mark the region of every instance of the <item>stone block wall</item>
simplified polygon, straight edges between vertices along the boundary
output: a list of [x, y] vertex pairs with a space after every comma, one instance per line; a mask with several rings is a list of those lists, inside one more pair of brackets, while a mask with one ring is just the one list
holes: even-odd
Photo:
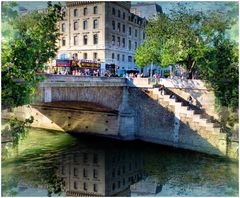
[[[52, 102], [61, 101], [82, 101], [96, 103], [112, 109], [118, 109], [122, 99], [122, 87], [86, 87], [88, 88], [80, 87], [52, 87], [51, 89], [52, 101], [51, 99]], [[36, 101], [39, 102], [43, 102], [45, 98], [43, 98], [44, 94], [41, 95], [43, 96]], [[45, 89], [41, 88], [43, 89], [39, 89], [39, 93], [40, 92], [44, 93]]]
[[207, 131], [196, 123], [195, 124], [190, 120], [191, 124], [189, 126], [180, 113], [178, 116], [175, 112], [175, 107], [163, 101], [158, 99], [156, 95], [152, 93], [146, 93], [141, 89], [133, 87], [129, 89], [129, 105], [133, 108], [136, 113], [137, 117], [137, 129], [136, 138], [146, 141], [161, 144], [202, 152], [212, 154], [223, 156], [226, 155], [226, 134], [222, 134], [225, 136], [220, 138], [220, 134], [215, 134]]
[[67, 107], [67, 103], [61, 102], [63, 103], [53, 103], [46, 105], [43, 104], [39, 105], [27, 105], [15, 108], [12, 113], [7, 112], [3, 112], [2, 118], [9, 119], [13, 116], [16, 116], [18, 119], [23, 121], [31, 116], [35, 117], [34, 118], [34, 122], [30, 125], [33, 127], [66, 132], [87, 133], [97, 134], [102, 135], [118, 136], [118, 127], [119, 129], [118, 120], [118, 114], [115, 112], [99, 110], [97, 107], [95, 112], [91, 109], [77, 108], [73, 106], [71, 107]]
[[137, 129], [136, 136], [139, 137], [145, 137], [158, 138], [162, 140], [162, 142], [167, 142], [171, 143], [173, 138], [172, 135], [172, 131], [174, 123], [174, 113], [170, 112], [164, 107], [158, 104], [157, 100], [155, 100], [150, 97], [140, 89], [138, 88], [130, 88], [129, 91], [129, 106], [133, 108], [136, 114], [136, 119]]

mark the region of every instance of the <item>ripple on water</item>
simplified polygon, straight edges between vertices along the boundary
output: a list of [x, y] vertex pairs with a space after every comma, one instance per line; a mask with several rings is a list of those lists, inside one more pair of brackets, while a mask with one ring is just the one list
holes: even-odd
[[[104, 178], [111, 177], [112, 173], [112, 169], [121, 165], [121, 160], [124, 156], [124, 160], [126, 171], [131, 164], [134, 171], [135, 160], [140, 158], [144, 163], [140, 173], [144, 175], [143, 179], [139, 180], [131, 186], [135, 185], [134, 191], [131, 196], [142, 196], [140, 192], [144, 192], [146, 196], [154, 196], [150, 192], [154, 183], [162, 186], [161, 190], [155, 196], [238, 196], [238, 164], [221, 159], [193, 152], [177, 149], [173, 149], [145, 143], [133, 142], [123, 142], [93, 138], [76, 138], [66, 134], [32, 129], [27, 138], [20, 143], [18, 150], [13, 150], [14, 154], [2, 162], [2, 173], [3, 195], [9, 195], [7, 192], [17, 190], [17, 195], [25, 196], [24, 192], [28, 192], [27, 196], [35, 196], [34, 191], [28, 189], [46, 189], [39, 194], [39, 196], [47, 196], [46, 185], [52, 182], [51, 180], [56, 181], [55, 175], [56, 171], [60, 171], [59, 167], [65, 164], [69, 164], [74, 163], [71, 158], [76, 154], [88, 153], [91, 157], [93, 153], [98, 154], [98, 162], [105, 162], [100, 164], [101, 170], [98, 174], [104, 176]], [[82, 162], [77, 162], [77, 167], [83, 167]], [[89, 160], [89, 170], [93, 167]], [[131, 175], [127, 171], [126, 180]], [[23, 186], [25, 188], [17, 188]], [[103, 174], [108, 173], [108, 175]]]

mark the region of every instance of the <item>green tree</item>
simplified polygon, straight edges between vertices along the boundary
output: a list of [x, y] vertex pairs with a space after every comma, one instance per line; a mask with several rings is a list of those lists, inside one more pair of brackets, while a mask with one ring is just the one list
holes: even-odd
[[57, 24], [58, 20], [62, 19], [61, 6], [60, 4], [56, 4], [48, 3], [48, 8], [46, 12], [40, 12], [36, 11], [30, 12], [25, 15], [21, 16], [15, 11], [17, 3], [9, 2], [2, 2], [2, 80], [2, 109], [14, 107], [30, 103], [31, 99], [34, 94], [39, 82], [43, 77], [35, 74], [37, 71], [43, 68], [44, 64], [51, 58], [55, 57], [57, 50], [56, 42], [60, 34]]
[[[178, 8], [170, 12], [169, 15], [161, 14], [151, 19], [144, 30], [147, 38], [144, 43], [137, 48], [136, 53], [136, 63], [140, 66], [146, 66], [149, 62], [153, 60], [163, 67], [172, 64], [181, 63], [188, 72], [190, 78], [195, 70], [199, 75], [199, 77], [207, 81], [215, 93], [216, 99], [215, 105], [220, 115], [223, 126], [231, 128], [231, 131], [238, 131], [238, 102], [239, 93], [238, 88], [239, 75], [238, 64], [238, 45], [236, 42], [239, 30], [238, 23], [238, 13], [237, 15], [238, 5], [236, 2], [224, 3], [228, 8], [225, 12], [213, 11], [205, 12], [188, 9], [181, 4], [178, 4]], [[159, 57], [155, 57], [157, 53]]]
[[[213, 43], [214, 39], [224, 34], [231, 24], [229, 18], [224, 16], [218, 12], [211, 12], [205, 13], [200, 11], [196, 11], [187, 8], [180, 3], [177, 10], [171, 11], [169, 15], [164, 14], [160, 14], [150, 20], [145, 29], [147, 39], [136, 51], [136, 63], [140, 66], [147, 65], [142, 60], [141, 54], [147, 53], [148, 59], [154, 60], [156, 62], [160, 65], [165, 65], [174, 64], [178, 62], [185, 66], [191, 78], [192, 73], [194, 72], [199, 58], [203, 57], [205, 53]], [[148, 50], [148, 46], [152, 46], [154, 50]], [[152, 45], [150, 44], [156, 42], [159, 44]], [[158, 54], [159, 58], [156, 58], [156, 54]]]

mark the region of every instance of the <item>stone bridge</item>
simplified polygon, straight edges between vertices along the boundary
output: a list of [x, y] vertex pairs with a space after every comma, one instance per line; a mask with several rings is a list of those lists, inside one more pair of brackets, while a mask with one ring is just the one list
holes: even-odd
[[[151, 142], [208, 153], [222, 156], [228, 155], [230, 149], [227, 146], [227, 137], [225, 133], [221, 133], [220, 129], [215, 127], [212, 123], [205, 120], [200, 116], [186, 110], [179, 104], [175, 101], [170, 101], [169, 96], [160, 97], [158, 90], [153, 88], [149, 79], [133, 79], [129, 80], [125, 78], [91, 77], [70, 76], [48, 75], [43, 83], [41, 83], [37, 91], [36, 96], [32, 104], [16, 108], [11, 112], [3, 113], [3, 118], [8, 118], [14, 115], [22, 119], [28, 118], [31, 114], [35, 118], [32, 126], [35, 127], [67, 132], [80, 133], [88, 133], [110, 137], [131, 140], [138, 139]], [[200, 104], [202, 108], [214, 106], [214, 98], [211, 92], [207, 90], [201, 81], [181, 81], [166, 79], [162, 79], [160, 83], [184, 99], [191, 95], [193, 96], [195, 105]], [[210, 108], [206, 108], [208, 114], [214, 117], [214, 113]]]

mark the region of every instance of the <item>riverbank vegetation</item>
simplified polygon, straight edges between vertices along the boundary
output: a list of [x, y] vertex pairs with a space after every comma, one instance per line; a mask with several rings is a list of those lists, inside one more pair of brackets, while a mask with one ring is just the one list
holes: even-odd
[[238, 3], [225, 3], [228, 8], [226, 12], [214, 11], [203, 12], [194, 10], [187, 7], [180, 3], [177, 8], [173, 10], [168, 14], [160, 14], [150, 20], [145, 29], [146, 39], [136, 50], [135, 55], [136, 64], [141, 67], [147, 66], [153, 63], [157, 65], [165, 66], [178, 64], [182, 66], [188, 74], [190, 79], [194, 75], [206, 82], [214, 92], [216, 97], [215, 108], [221, 117], [220, 119], [226, 130], [230, 128], [231, 134], [238, 135], [238, 99], [239, 95], [238, 88], [239, 73], [238, 64], [239, 57], [238, 56], [238, 31], [236, 32], [236, 27], [238, 23]]
[[39, 70], [43, 69], [44, 65], [50, 58], [54, 58], [58, 49], [56, 45], [56, 42], [60, 35], [60, 33], [57, 24], [58, 20], [62, 18], [61, 5], [57, 4], [48, 3], [48, 8], [43, 11], [32, 11], [20, 16], [17, 10], [17, 4], [13, 2], [3, 2], [2, 5], [2, 56], [1, 54], [2, 62], [2, 109], [10, 108], [27, 104], [31, 101], [33, 95], [39, 82], [43, 77], [36, 74]]
[[[2, 110], [8, 109], [27, 104], [31, 102], [40, 81], [43, 80], [43, 76], [36, 74], [39, 70], [43, 69], [44, 65], [50, 58], [54, 58], [58, 49], [56, 43], [56, 42], [60, 35], [59, 29], [57, 23], [63, 16], [61, 9], [61, 4], [53, 4], [49, 1], [47, 10], [33, 11], [20, 15], [17, 9], [17, 2], [2, 2], [2, 8], [1, 12], [2, 22], [2, 29], [1, 27], [2, 39], [1, 43], [2, 47], [1, 61], [2, 83], [1, 95], [2, 101]], [[24, 122], [20, 122], [15, 118], [11, 121], [10, 121], [8, 129], [4, 129], [4, 134], [7, 130], [11, 134], [9, 138], [14, 141], [18, 139], [26, 133], [26, 127], [33, 118], [31, 117]]]

